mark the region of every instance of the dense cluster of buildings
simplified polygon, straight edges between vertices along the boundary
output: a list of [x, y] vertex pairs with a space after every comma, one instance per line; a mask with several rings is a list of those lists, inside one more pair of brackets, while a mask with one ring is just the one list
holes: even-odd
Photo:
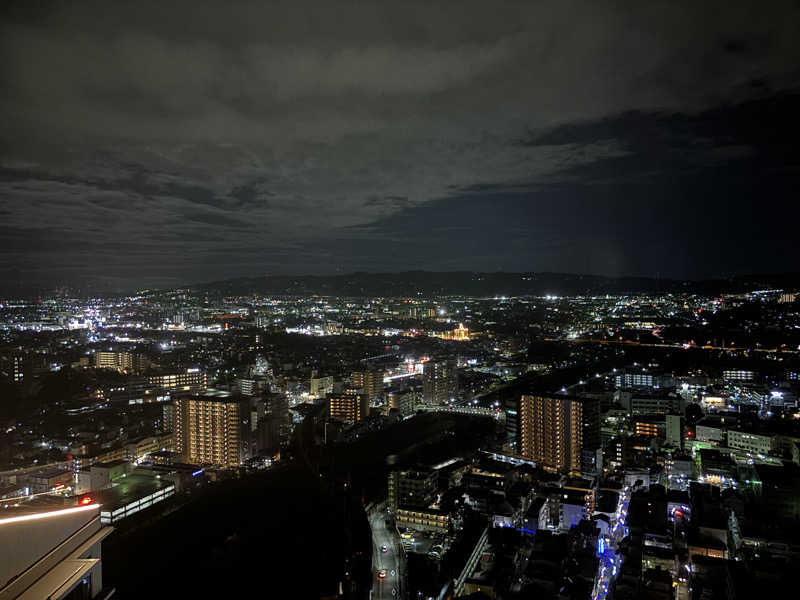
[[[507, 424], [494, 451], [456, 457], [444, 463], [397, 468], [388, 475], [387, 504], [396, 526], [414, 539], [430, 534], [443, 548], [456, 548], [464, 535], [464, 522], [477, 514], [484, 531], [472, 531], [473, 553], [458, 557], [456, 570], [439, 556], [426, 556], [435, 563], [452, 567], [428, 589], [410, 572], [410, 591], [428, 595], [482, 593], [494, 598], [559, 593], [582, 598], [642, 598], [751, 597], [755, 590], [781, 591], [781, 582], [800, 562], [800, 454], [800, 411], [791, 370], [768, 377], [745, 369], [721, 369], [715, 376], [664, 369], [652, 362], [648, 365], [633, 364], [594, 374], [572, 384], [522, 394], [508, 402]], [[403, 541], [404, 552], [418, 554], [422, 549]], [[408, 570], [421, 569], [418, 561], [409, 560]]]
[[[800, 533], [800, 347], [794, 330], [800, 328], [796, 296], [766, 291], [718, 298], [696, 296], [539, 298], [209, 298], [184, 289], [114, 299], [13, 301], [0, 303], [0, 381], [4, 397], [0, 412], [0, 525], [18, 515], [57, 512], [65, 506], [97, 505], [95, 526], [114, 526], [142, 511], [188, 501], [184, 492], [274, 466], [299, 447], [318, 445], [323, 453], [430, 412], [491, 419], [495, 433], [480, 452], [388, 464], [383, 505], [404, 557], [401, 594], [512, 597], [534, 594], [599, 599], [607, 596], [683, 598], [748, 596], [735, 587], [765, 585], [800, 559], [795, 534]], [[78, 546], [74, 560], [88, 560], [85, 547]], [[103, 584], [92, 574], [91, 590]]]

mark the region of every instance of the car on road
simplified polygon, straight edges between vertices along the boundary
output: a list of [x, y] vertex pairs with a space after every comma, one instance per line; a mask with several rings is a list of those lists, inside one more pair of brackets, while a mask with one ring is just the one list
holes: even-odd
[[388, 547], [386, 545], [382, 545], [380, 549], [382, 553], [386, 553], [388, 551]]
[[378, 572], [378, 578], [380, 579], [384, 579], [386, 576], [386, 569], [380, 569]]

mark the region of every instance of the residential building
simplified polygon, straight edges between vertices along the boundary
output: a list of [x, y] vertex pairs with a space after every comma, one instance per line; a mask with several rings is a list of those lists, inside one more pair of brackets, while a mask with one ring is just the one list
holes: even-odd
[[236, 384], [240, 393], [246, 396], [258, 396], [269, 391], [269, 384], [266, 377], [257, 376], [252, 378], [238, 378]]
[[455, 400], [458, 396], [457, 373], [457, 365], [455, 359], [433, 359], [423, 364], [423, 398], [426, 405], [443, 405]]
[[376, 370], [360, 371], [352, 373], [352, 384], [353, 388], [362, 391], [367, 397], [370, 402], [381, 396], [383, 392], [383, 372]]
[[426, 508], [432, 504], [436, 498], [439, 476], [437, 471], [422, 467], [398, 471], [390, 471], [388, 478], [388, 503], [393, 508], [403, 507], [412, 508]]
[[758, 454], [767, 455], [774, 450], [774, 436], [770, 435], [763, 435], [735, 430], [728, 430], [727, 435], [727, 444], [729, 448], [742, 451]]
[[312, 377], [310, 380], [310, 396], [317, 399], [324, 398], [329, 394], [333, 393], [334, 385], [334, 380], [333, 376], [328, 376], [326, 377]]
[[676, 448], [681, 449], [683, 445], [683, 417], [679, 414], [669, 414], [665, 416], [666, 426], [666, 442], [667, 444]]
[[596, 461], [600, 447], [599, 401], [595, 399], [579, 398], [564, 396], [545, 396], [523, 395], [520, 401], [519, 441], [518, 447], [522, 457], [533, 461], [547, 470], [563, 472], [590, 472], [597, 469]]
[[404, 390], [402, 391], [390, 391], [388, 395], [388, 405], [389, 409], [396, 409], [403, 415], [412, 415], [416, 409], [418, 397], [418, 392], [411, 390]]
[[179, 371], [154, 374], [147, 376], [147, 383], [150, 388], [161, 389], [171, 392], [185, 392], [198, 393], [207, 388], [208, 382], [207, 375], [205, 371], [198, 368], [189, 368]]
[[252, 456], [252, 444], [254, 440], [250, 423], [249, 401], [244, 397], [217, 390], [208, 390], [201, 395], [186, 395], [176, 398], [174, 405], [175, 451], [184, 456], [187, 462], [198, 464], [209, 464], [221, 467], [236, 467]]
[[722, 373], [723, 380], [730, 381], [736, 381], [745, 382], [754, 381], [756, 377], [756, 373], [752, 370], [736, 369], [724, 370]]
[[111, 400], [129, 404], [137, 404], [167, 401], [173, 393], [200, 393], [208, 387], [208, 377], [204, 370], [197, 368], [184, 369], [134, 376], [130, 377], [126, 385], [111, 392]]
[[681, 396], [671, 392], [663, 392], [661, 393], [646, 394], [634, 393], [630, 398], [630, 405], [629, 410], [632, 415], [665, 415], [671, 412], [679, 413], [683, 412], [683, 408], [684, 402]]
[[664, 437], [664, 421], [658, 419], [648, 418], [640, 418], [635, 420], [634, 425], [634, 431], [637, 436], [648, 437]]
[[137, 373], [146, 370], [150, 365], [150, 361], [144, 356], [140, 354], [128, 352], [98, 351], [93, 355], [93, 363], [96, 368], [110, 369], [132, 373]]
[[625, 389], [638, 388], [661, 388], [674, 386], [674, 381], [672, 377], [668, 376], [655, 374], [645, 371], [636, 371], [626, 370], [618, 373], [615, 377], [615, 384], [617, 388]]
[[329, 408], [329, 419], [351, 424], [362, 420], [369, 415], [369, 402], [366, 395], [353, 390], [349, 390], [341, 394], [332, 394], [328, 396]]
[[433, 531], [439, 533], [447, 533], [450, 525], [450, 516], [447, 512], [431, 508], [421, 509], [417, 509], [399, 508], [396, 512], [395, 519], [398, 527], [405, 527], [420, 530]]

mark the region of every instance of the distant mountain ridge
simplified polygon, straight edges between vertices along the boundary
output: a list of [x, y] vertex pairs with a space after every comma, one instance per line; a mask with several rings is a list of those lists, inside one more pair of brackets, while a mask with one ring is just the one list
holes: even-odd
[[557, 273], [517, 273], [501, 272], [489, 273], [462, 271], [450, 272], [408, 271], [399, 273], [378, 273], [356, 272], [347, 274], [326, 276], [308, 275], [267, 275], [259, 277], [246, 277], [212, 282], [191, 287], [202, 291], [234, 296], [254, 294], [275, 295], [317, 295], [365, 297], [412, 297], [418, 295], [510, 296], [632, 294], [682, 293], [714, 294], [733, 293], [763, 289], [800, 289], [800, 273], [768, 274], [735, 276], [730, 278], [695, 281], [638, 277], [618, 277]]

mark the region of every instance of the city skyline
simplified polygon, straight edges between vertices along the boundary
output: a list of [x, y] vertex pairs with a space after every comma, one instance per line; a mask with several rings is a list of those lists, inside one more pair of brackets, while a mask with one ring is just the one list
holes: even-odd
[[10, 0], [0, 3], [0, 599], [276, 598], [323, 600], [681, 600], [787, 598], [800, 564], [800, 205], [800, 159], [795, 122], [800, 106], [800, 0], [600, 2], [593, 0], [370, 0], [141, 0], [137, 2]]
[[[793, 571], [798, 555], [788, 542], [796, 538], [800, 519], [800, 293], [797, 280], [768, 288], [743, 279], [728, 293], [690, 287], [667, 292], [537, 295], [453, 294], [451, 290], [398, 294], [391, 277], [367, 276], [361, 294], [210, 293], [201, 289], [144, 290], [130, 295], [76, 297], [59, 293], [0, 301], [0, 535], [26, 541], [0, 544], [8, 557], [0, 583], [8, 597], [29, 598], [28, 587], [56, 583], [89, 597], [121, 597], [246, 593], [281, 586], [300, 598], [371, 598], [465, 597], [480, 588], [510, 600], [537, 596], [543, 585], [583, 600], [631, 597], [689, 599], [695, 590], [724, 591], [733, 576], [738, 589], [762, 588]], [[54, 566], [35, 549], [58, 547], [68, 535], [75, 552]], [[545, 551], [575, 569], [541, 568]], [[91, 548], [81, 533], [88, 526], [104, 548]], [[148, 557], [150, 568], [133, 567], [130, 555]], [[308, 578], [308, 551], [321, 550]], [[492, 278], [467, 276], [466, 281], [492, 284]], [[762, 551], [765, 545], [782, 550], [777, 557]], [[92, 577], [70, 577], [77, 566]]]

